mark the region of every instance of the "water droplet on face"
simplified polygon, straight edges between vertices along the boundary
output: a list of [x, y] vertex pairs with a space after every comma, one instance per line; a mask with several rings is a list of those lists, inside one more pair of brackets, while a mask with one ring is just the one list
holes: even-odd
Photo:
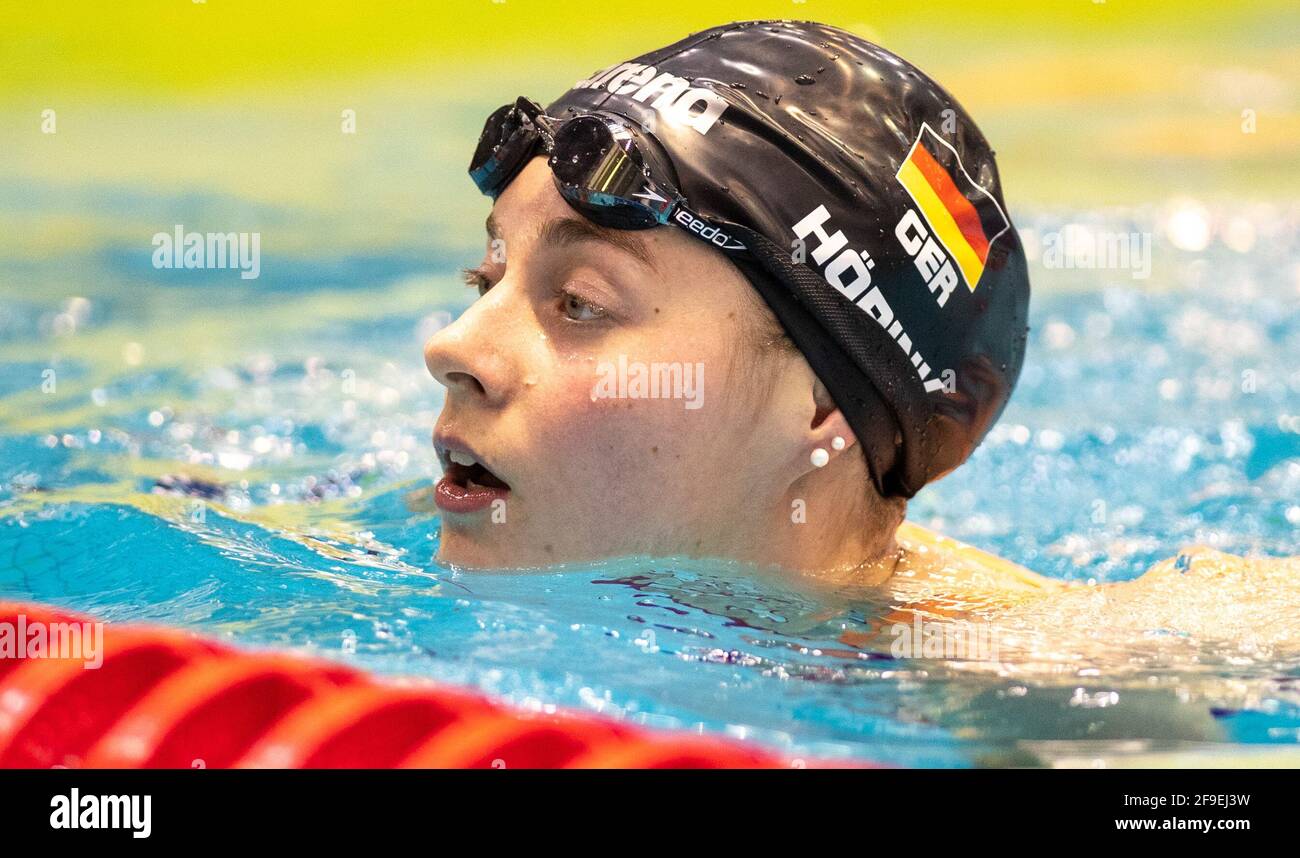
[[802, 74], [794, 78], [795, 82], [800, 85], [810, 85], [816, 82], [814, 78], [807, 74]]

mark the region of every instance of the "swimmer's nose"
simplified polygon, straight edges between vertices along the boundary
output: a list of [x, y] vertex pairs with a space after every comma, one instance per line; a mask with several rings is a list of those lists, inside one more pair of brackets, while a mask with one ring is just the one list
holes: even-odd
[[471, 307], [454, 322], [431, 336], [424, 346], [425, 363], [431, 375], [448, 389], [449, 395], [456, 394], [493, 401], [505, 396], [509, 375], [503, 364], [501, 355], [479, 331], [485, 320], [477, 318], [480, 314], [476, 305]]

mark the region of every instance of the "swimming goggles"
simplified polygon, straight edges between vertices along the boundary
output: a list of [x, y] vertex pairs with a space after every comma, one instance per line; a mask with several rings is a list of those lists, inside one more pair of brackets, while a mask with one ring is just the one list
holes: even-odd
[[547, 154], [557, 190], [570, 206], [594, 223], [609, 228], [635, 230], [676, 223], [701, 240], [731, 255], [747, 254], [747, 245], [737, 238], [735, 225], [710, 222], [691, 209], [683, 196], [666, 177], [673, 174], [671, 163], [653, 138], [634, 123], [615, 114], [603, 112], [580, 114], [564, 119], [548, 117], [537, 103], [522, 97], [497, 109], [487, 119], [468, 172], [480, 190], [494, 200], [535, 154]]

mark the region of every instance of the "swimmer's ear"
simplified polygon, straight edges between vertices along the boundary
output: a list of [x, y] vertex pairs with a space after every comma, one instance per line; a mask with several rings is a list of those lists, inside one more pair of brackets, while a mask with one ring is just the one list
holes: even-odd
[[856, 437], [843, 414], [820, 379], [815, 379], [814, 384], [814, 396], [815, 410], [808, 437], [812, 449], [820, 448], [826, 450], [833, 458], [858, 443]]

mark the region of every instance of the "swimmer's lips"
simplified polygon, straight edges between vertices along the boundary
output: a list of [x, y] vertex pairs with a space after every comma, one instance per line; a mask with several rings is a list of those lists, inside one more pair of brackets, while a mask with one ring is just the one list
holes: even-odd
[[496, 500], [505, 500], [511, 488], [479, 462], [467, 465], [451, 461], [449, 451], [439, 448], [439, 455], [443, 464], [444, 474], [435, 487], [434, 501], [441, 510], [454, 513], [471, 513], [487, 509]]

